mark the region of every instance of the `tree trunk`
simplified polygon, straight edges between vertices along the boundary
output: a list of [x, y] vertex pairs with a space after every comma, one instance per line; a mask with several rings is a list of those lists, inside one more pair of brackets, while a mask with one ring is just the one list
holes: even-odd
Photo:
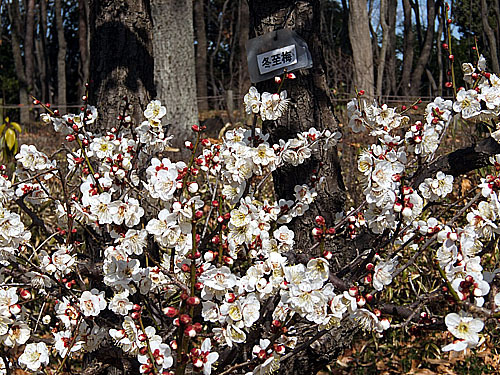
[[85, 0], [78, 0], [79, 15], [79, 19], [78, 36], [80, 57], [79, 66], [79, 97], [83, 96], [86, 90], [85, 85], [89, 80], [89, 52], [88, 19], [89, 15], [88, 2]]
[[[300, 1], [288, 0], [273, 1], [263, 0], [253, 0], [249, 2], [250, 10], [251, 31], [256, 35], [261, 35], [282, 27], [294, 29], [308, 44], [313, 60], [313, 69], [297, 71], [295, 80], [286, 80], [284, 86], [293, 102], [286, 115], [277, 121], [263, 121], [264, 132], [270, 133], [272, 142], [276, 142], [279, 138], [286, 140], [314, 126], [319, 130], [329, 129], [335, 131], [338, 127], [334, 117], [331, 93], [326, 83], [320, 40], [319, 0]], [[306, 164], [296, 167], [286, 167], [277, 172], [273, 176], [276, 195], [282, 198], [289, 199], [293, 197], [295, 184], [311, 184], [313, 175], [325, 178], [325, 185], [318, 190], [317, 203], [311, 205], [305, 216], [296, 219], [289, 224], [295, 233], [298, 252], [289, 255], [292, 261], [299, 261], [302, 252], [307, 257], [321, 255], [316, 251], [310, 251], [313, 241], [310, 230], [314, 225], [314, 218], [321, 213], [330, 224], [334, 222], [335, 213], [341, 211], [345, 200], [344, 189], [336, 148], [328, 151], [321, 148]], [[349, 345], [353, 331], [349, 324], [345, 324], [341, 328], [335, 329], [321, 339], [319, 346], [309, 347], [303, 352], [281, 364], [280, 374], [313, 374], [337, 357], [343, 348]], [[295, 326], [298, 332], [299, 342], [312, 334], [311, 325], [306, 322], [298, 322]], [[271, 80], [259, 84], [259, 91], [267, 90], [272, 92], [276, 90], [276, 84]], [[338, 264], [342, 265], [353, 256], [353, 252], [347, 250], [338, 258]]]
[[411, 87], [410, 79], [413, 62], [414, 50], [414, 35], [412, 27], [412, 9], [410, 4], [410, 0], [403, 0], [404, 24], [403, 64], [401, 82], [401, 91], [402, 95], [409, 95]]
[[191, 0], [152, 0], [151, 4], [154, 29], [153, 40], [154, 64], [154, 79], [158, 97], [165, 105], [167, 109], [166, 119], [170, 123], [169, 134], [174, 135], [173, 146], [181, 149], [181, 154], [175, 155], [181, 159], [189, 153], [183, 146], [185, 139], [189, 138], [192, 125], [198, 123], [198, 115], [196, 97], [193, 18], [193, 5]]
[[382, 87], [384, 76], [384, 71], [386, 59], [386, 55], [389, 41], [389, 27], [387, 23], [387, 9], [388, 7], [387, 0], [380, 0], [380, 22], [382, 30], [382, 43], [378, 62], [377, 67], [377, 77], [376, 96], [380, 101], [382, 94]]
[[195, 50], [196, 60], [196, 83], [197, 93], [198, 111], [208, 111], [208, 93], [207, 86], [208, 88], [207, 75], [207, 44], [205, 18], [205, 4], [204, 0], [194, 0], [194, 24], [196, 35], [196, 40], [197, 42]]
[[[229, 4], [229, 0], [225, 0], [223, 4], [221, 13], [216, 16], [219, 21], [218, 35], [216, 42], [212, 52], [209, 57], [209, 65], [210, 83], [212, 90], [212, 96], [217, 97], [220, 93], [219, 87], [216, 82], [215, 69], [214, 65], [216, 56], [219, 50], [222, 38], [222, 34], [224, 29], [223, 23], [226, 16], [226, 12], [228, 4]], [[215, 99], [214, 104], [219, 102]], [[220, 109], [219, 107], [215, 109]], [[212, 106], [215, 107], [215, 105]]]
[[367, 97], [372, 98], [374, 95], [374, 71], [373, 62], [372, 45], [370, 36], [369, 21], [367, 9], [367, 0], [350, 0], [349, 5], [349, 37], [351, 45], [354, 64], [354, 83], [358, 90], [364, 89]]
[[55, 0], [55, 15], [57, 34], [58, 45], [57, 64], [57, 84], [58, 108], [61, 114], [66, 113], [66, 50], [67, 50], [62, 17], [61, 10], [61, 0]]
[[39, 25], [39, 35], [40, 37], [37, 44], [37, 53], [39, 57], [39, 71], [40, 75], [41, 97], [42, 102], [50, 102], [51, 100], [49, 97], [49, 83], [47, 77], [48, 67], [47, 44], [47, 29], [48, 25], [47, 20], [47, 1], [40, 1], [40, 10], [39, 14], [40, 18]]
[[397, 13], [398, 1], [396, 0], [389, 0], [388, 7], [388, 19], [389, 35], [387, 51], [386, 74], [387, 83], [386, 94], [389, 95], [397, 95], [397, 80], [396, 75], [397, 71], [396, 58], [396, 45], [397, 41], [396, 34], [396, 17]]
[[143, 112], [151, 98], [154, 97], [152, 43], [152, 24], [149, 0], [116, 0], [110, 1], [90, 0], [90, 75], [92, 79], [90, 87], [89, 102], [97, 106], [99, 113], [99, 120], [95, 124], [102, 129], [109, 129], [116, 125], [116, 119], [123, 109], [123, 98], [127, 97], [132, 107], [132, 116], [138, 122], [143, 120]]
[[246, 43], [249, 38], [249, 11], [248, 2], [245, 0], [240, 0], [239, 3], [240, 20], [239, 25], [239, 63], [238, 86], [238, 100], [240, 110], [243, 105], [243, 101], [241, 99], [246, 92], [250, 86], [250, 80], [248, 72], [248, 68], [246, 52]]
[[434, 28], [436, 13], [436, 8], [438, 5], [435, 0], [427, 0], [427, 29], [425, 39], [421, 48], [420, 55], [418, 59], [414, 70], [411, 76], [411, 89], [410, 91], [411, 95], [418, 96], [420, 92], [422, 77], [429, 59], [431, 53], [434, 40]]
[[486, 0], [481, 0], [481, 15], [483, 27], [485, 33], [488, 39], [488, 45], [490, 52], [490, 57], [493, 71], [498, 74], [500, 71], [500, 67], [497, 49], [497, 42], [493, 30], [490, 26], [488, 16], [488, 6]]
[[34, 93], [34, 62], [35, 64], [33, 49], [34, 51], [34, 35], [35, 13], [35, 0], [27, 0], [26, 16], [24, 46], [24, 54], [25, 64], [26, 80], [28, 91], [28, 93]]
[[23, 24], [20, 13], [19, 2], [18, 0], [13, 0], [12, 3], [7, 3], [9, 19], [12, 26], [11, 41], [14, 63], [19, 84], [19, 103], [21, 104], [20, 115], [20, 120], [21, 124], [25, 125], [29, 123], [28, 92], [28, 87], [25, 68], [22, 56], [21, 45], [24, 44], [24, 40], [22, 31], [23, 29]]

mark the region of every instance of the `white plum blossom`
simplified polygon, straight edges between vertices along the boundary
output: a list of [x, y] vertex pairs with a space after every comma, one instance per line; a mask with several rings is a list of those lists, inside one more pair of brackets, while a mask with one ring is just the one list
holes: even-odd
[[272, 94], [265, 92], [262, 94], [261, 99], [260, 113], [264, 121], [265, 120], [277, 120], [283, 113], [287, 108], [290, 101], [287, 97], [287, 93], [285, 90], [278, 94]]
[[453, 176], [449, 175], [446, 175], [442, 172], [438, 172], [435, 179], [427, 178], [420, 184], [419, 188], [424, 198], [429, 200], [434, 201], [440, 198], [443, 198], [447, 195], [452, 192], [453, 188]]
[[128, 300], [129, 293], [128, 290], [124, 290], [123, 292], [115, 294], [109, 303], [108, 308], [115, 313], [121, 315], [128, 315], [129, 311], [133, 309], [133, 303]]
[[257, 89], [253, 86], [251, 86], [247, 94], [245, 94], [244, 99], [245, 109], [247, 114], [255, 114], [259, 113], [260, 109], [261, 102], [260, 99], [260, 94]]
[[27, 344], [22, 354], [18, 359], [19, 364], [34, 372], [39, 370], [41, 366], [49, 364], [49, 352], [46, 344], [42, 342], [34, 343]]
[[458, 352], [470, 347], [476, 347], [480, 343], [479, 332], [483, 331], [484, 325], [483, 321], [476, 319], [462, 311], [460, 314], [452, 313], [448, 314], [445, 318], [446, 325], [450, 333], [458, 339], [458, 342], [446, 346], [441, 349], [444, 351], [448, 351], [453, 350]]
[[82, 312], [86, 317], [93, 316], [97, 316], [102, 310], [106, 308], [106, 301], [104, 297], [104, 292], [100, 292], [96, 289], [92, 289], [91, 291], [84, 291], [81, 296], [79, 300], [79, 305]]
[[467, 90], [463, 89], [457, 92], [457, 101], [453, 105], [453, 110], [461, 114], [464, 119], [472, 118], [480, 114], [481, 109], [481, 105], [478, 96], [477, 90]]
[[154, 100], [149, 103], [148, 104], [146, 110], [144, 111], [144, 115], [148, 120], [152, 119], [159, 120], [166, 115], [166, 107], [162, 106], [160, 101], [158, 100]]
[[379, 262], [375, 267], [373, 274], [373, 286], [377, 291], [381, 291], [385, 286], [389, 285], [392, 281], [392, 275], [398, 263], [398, 258], [394, 258], [389, 261], [385, 262]]

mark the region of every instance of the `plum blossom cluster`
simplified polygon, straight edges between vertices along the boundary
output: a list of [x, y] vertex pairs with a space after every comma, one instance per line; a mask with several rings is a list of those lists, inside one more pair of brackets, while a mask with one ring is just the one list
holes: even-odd
[[[97, 109], [85, 104], [81, 113], [61, 116], [51, 111], [42, 119], [64, 135], [73, 149], [56, 163], [33, 146], [22, 146], [17, 158], [17, 177], [0, 176], [0, 277], [0, 344], [18, 353], [8, 363], [35, 372], [50, 363], [77, 361], [86, 353], [115, 346], [137, 363], [141, 374], [163, 374], [222, 371], [228, 353], [249, 348], [247, 368], [254, 374], [267, 374], [279, 368], [283, 356], [291, 356], [303, 340], [294, 325], [307, 322], [319, 335], [349, 320], [365, 331], [380, 335], [392, 325], [378, 303], [378, 297], [405, 268], [405, 247], [417, 254], [433, 245], [433, 258], [444, 285], [460, 309], [446, 312], [444, 322], [455, 341], [442, 349], [459, 351], [481, 345], [486, 316], [474, 317], [472, 308], [499, 313], [500, 293], [488, 299], [497, 271], [487, 272], [479, 254], [498, 234], [500, 176], [488, 175], [480, 181], [481, 194], [463, 208], [462, 216], [450, 219], [438, 215], [434, 207], [449, 200], [456, 177], [439, 170], [415, 183], [420, 166], [432, 162], [452, 117], [474, 118], [460, 95], [455, 103], [439, 98], [428, 104], [422, 117], [414, 122], [407, 111], [367, 102], [360, 95], [347, 105], [353, 132], [368, 130], [376, 141], [360, 154], [358, 168], [362, 175], [364, 203], [359, 209], [331, 214], [336, 222], [327, 224], [322, 216], [316, 217], [312, 237], [314, 258], [300, 259], [305, 233], [293, 230], [318, 202], [327, 182], [325, 176], [294, 186], [288, 200], [263, 192], [273, 172], [283, 166], [301, 166], [319, 150], [336, 146], [342, 136], [339, 131], [310, 129], [274, 143], [259, 127], [231, 129], [218, 140], [203, 137], [203, 126], [192, 125], [195, 140], [184, 143], [191, 152], [190, 161], [173, 161], [165, 155], [170, 139], [163, 124], [167, 109], [157, 99], [148, 104], [140, 121], [124, 112], [116, 121], [116, 126], [102, 133], [93, 131], [98, 120]], [[379, 248], [363, 251], [355, 260], [362, 270], [333, 272], [336, 241], [351, 241], [363, 230], [390, 240]], [[253, 86], [244, 98], [247, 112], [266, 121], [278, 121], [291, 103], [281, 85], [276, 94], [260, 93]], [[482, 117], [495, 112], [492, 75], [487, 76], [481, 62], [471, 70], [471, 81], [480, 95]], [[23, 222], [39, 227], [47, 236], [38, 242]], [[39, 220], [46, 207], [53, 208], [51, 217]], [[500, 166], [500, 155], [491, 159], [491, 163]], [[349, 278], [341, 279], [341, 273], [351, 273]], [[14, 210], [14, 202], [25, 212]], [[386, 255], [385, 248], [395, 248]]]
[[248, 114], [260, 114], [263, 120], [277, 120], [289, 106], [290, 99], [287, 99], [287, 93], [285, 89], [279, 93], [272, 94], [267, 92], [260, 94], [256, 88], [252, 86], [244, 98], [245, 109]]
[[[16, 275], [23, 287], [1, 287], [0, 292], [0, 341], [8, 348], [20, 348], [22, 354], [8, 364], [36, 372], [49, 363], [52, 356], [60, 358], [61, 363], [78, 360], [84, 354], [113, 344], [138, 361], [141, 373], [170, 374], [179, 369], [194, 368], [209, 375], [219, 359], [219, 349], [244, 343], [264, 318], [262, 308], [267, 305], [277, 335], [270, 346], [262, 343], [265, 354], [252, 355], [257, 362], [256, 373], [279, 365], [279, 358], [296, 345], [298, 339], [293, 328], [287, 328], [295, 315], [323, 327], [332, 327], [364, 305], [360, 299], [335, 290], [329, 279], [329, 262], [324, 258], [315, 258], [305, 264], [290, 264], [287, 257], [296, 247], [295, 233], [287, 225], [307, 212], [322, 187], [322, 180], [295, 186], [293, 199], [271, 199], [262, 192], [262, 187], [273, 171], [286, 164], [297, 166], [308, 160], [318, 147], [334, 147], [341, 138], [340, 132], [309, 130], [272, 145], [259, 128], [230, 130], [217, 142], [203, 138], [201, 126], [193, 126], [196, 143], [186, 142], [186, 147], [192, 151], [192, 160], [174, 162], [164, 156], [169, 140], [162, 122], [167, 110], [159, 101], [151, 101], [144, 112], [145, 121], [138, 123], [125, 113], [117, 118], [116, 126], [101, 134], [90, 131], [98, 120], [96, 108], [85, 104], [81, 113], [62, 116], [49, 110], [41, 119], [66, 136], [66, 141], [75, 147], [56, 163], [33, 146], [22, 146], [17, 157], [17, 181], [0, 176], [2, 281]], [[289, 102], [284, 91], [278, 94], [259, 93], [252, 87], [245, 100], [247, 107], [267, 121], [277, 120], [284, 112]], [[55, 215], [46, 224], [45, 230], [53, 232], [41, 242], [33, 242], [20, 214], [9, 209], [14, 198], [32, 221], [37, 220], [39, 207], [53, 207]], [[374, 315], [363, 319], [363, 327], [387, 327]], [[37, 338], [48, 332], [51, 339], [39, 342]], [[201, 339], [208, 330], [214, 333], [213, 337]], [[92, 268], [96, 258], [101, 263], [98, 269]], [[62, 182], [64, 191], [57, 190]]]
[[[450, 298], [464, 309], [446, 314], [445, 323], [455, 342], [443, 347], [443, 351], [461, 351], [479, 346], [484, 340], [482, 332], [485, 325], [485, 320], [495, 315], [500, 298], [500, 293], [488, 298], [492, 284], [499, 271], [485, 272], [482, 263], [481, 254], [489, 242], [494, 240], [499, 232], [500, 204], [498, 193], [500, 186], [500, 177], [491, 173], [483, 178], [478, 187], [482, 192], [461, 211], [462, 217], [453, 217], [449, 223], [434, 216], [436, 211], [424, 209], [432, 206], [432, 202], [443, 202], [454, 190], [454, 176], [441, 171], [420, 181], [416, 187], [414, 181], [423, 164], [432, 162], [441, 140], [453, 117], [476, 121], [498, 121], [498, 77], [486, 71], [485, 60], [481, 55], [477, 64], [462, 64], [465, 82], [473, 87], [469, 90], [460, 88], [455, 102], [438, 98], [428, 104], [421, 119], [414, 121], [407, 115], [407, 108], [403, 106], [402, 111], [375, 103], [368, 105], [361, 95], [349, 103], [350, 127], [355, 132], [368, 130], [377, 140], [359, 155], [358, 170], [363, 174], [365, 202], [362, 221], [353, 217], [352, 222], [365, 222], [371, 231], [377, 234], [390, 232], [400, 250], [406, 246], [417, 253], [432, 244], [437, 244], [434, 258]], [[374, 286], [375, 292], [379, 292], [392, 283], [394, 276], [400, 273], [407, 265], [398, 268], [400, 253], [394, 258], [391, 253], [386, 259], [376, 254], [377, 264], [367, 263], [368, 274], [363, 283]], [[490, 157], [490, 162], [498, 172], [500, 164], [500, 155]], [[480, 316], [474, 316], [477, 310], [465, 308], [472, 305], [484, 312]], [[499, 139], [497, 128], [490, 134], [495, 140]], [[402, 131], [406, 136], [400, 138]]]

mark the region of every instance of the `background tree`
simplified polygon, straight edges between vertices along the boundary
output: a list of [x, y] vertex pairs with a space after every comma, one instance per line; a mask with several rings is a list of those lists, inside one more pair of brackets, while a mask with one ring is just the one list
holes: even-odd
[[370, 20], [368, 16], [366, 0], [351, 0], [349, 3], [349, 39], [351, 44], [354, 68], [354, 83], [359, 90], [363, 89], [368, 97], [374, 97], [374, 87], [375, 83], [374, 76], [374, 69], [372, 49], [369, 26]]
[[180, 148], [184, 152], [184, 139], [188, 130], [194, 124], [198, 123], [198, 111], [196, 97], [196, 86], [193, 23], [193, 0], [151, 0], [151, 12], [153, 20], [153, 41], [154, 79], [156, 91], [156, 97], [166, 104], [167, 112], [166, 117], [170, 123], [169, 134], [174, 135], [173, 145]]
[[63, 24], [63, 18], [62, 11], [61, 0], [55, 0], [55, 8], [54, 6], [56, 24], [57, 32], [58, 52], [57, 59], [57, 76], [58, 82], [57, 86], [58, 98], [58, 105], [61, 113], [66, 113], [66, 52], [67, 50]]
[[208, 104], [208, 96], [207, 63], [207, 40], [206, 35], [205, 12], [205, 0], [194, 0], [194, 24], [196, 36], [195, 54], [196, 74], [196, 82], [198, 102], [198, 111], [207, 111], [209, 107]]
[[117, 124], [117, 117], [124, 111], [120, 106], [126, 96], [132, 107], [134, 117], [140, 118], [147, 104], [155, 95], [155, 89], [153, 79], [153, 69], [154, 65], [152, 41], [152, 24], [150, 4], [148, 0], [136, 1], [113, 1], [91, 0], [90, 5], [90, 74], [91, 80], [89, 101], [100, 109], [99, 120], [96, 125], [101, 128], [110, 129]]

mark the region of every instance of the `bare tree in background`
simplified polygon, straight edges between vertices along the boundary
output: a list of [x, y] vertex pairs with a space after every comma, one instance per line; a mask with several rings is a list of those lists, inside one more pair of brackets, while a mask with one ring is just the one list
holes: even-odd
[[198, 111], [204, 111], [208, 110], [208, 91], [207, 68], [207, 43], [205, 17], [205, 0], [194, 0], [194, 24], [196, 36], [195, 61], [196, 67], [196, 83], [198, 99]]
[[374, 72], [372, 46], [370, 35], [369, 20], [367, 9], [367, 0], [349, 0], [349, 37], [351, 44], [354, 67], [354, 83], [358, 90], [363, 89], [368, 97], [374, 97]]
[[88, 1], [84, 0], [78, 0], [78, 11], [79, 17], [78, 36], [79, 50], [80, 54], [79, 65], [79, 97], [85, 94], [85, 84], [88, 83], [89, 77], [89, 45], [88, 24], [89, 10]]
[[30, 103], [29, 95], [33, 89], [34, 83], [33, 79], [34, 75], [34, 59], [33, 55], [34, 41], [33, 36], [34, 32], [35, 0], [28, 0], [25, 4], [25, 23], [21, 15], [19, 0], [13, 0], [7, 3], [9, 19], [12, 26], [11, 42], [12, 46], [13, 56], [17, 76], [19, 83], [19, 97], [21, 106], [20, 120], [22, 124], [26, 124], [30, 122], [30, 114], [28, 106]]
[[64, 32], [62, 10], [61, 3], [63, 2], [60, 0], [55, 0], [55, 16], [57, 32], [58, 47], [57, 64], [57, 96], [58, 106], [61, 113], [66, 113], [66, 51], [67, 50], [65, 37]]

